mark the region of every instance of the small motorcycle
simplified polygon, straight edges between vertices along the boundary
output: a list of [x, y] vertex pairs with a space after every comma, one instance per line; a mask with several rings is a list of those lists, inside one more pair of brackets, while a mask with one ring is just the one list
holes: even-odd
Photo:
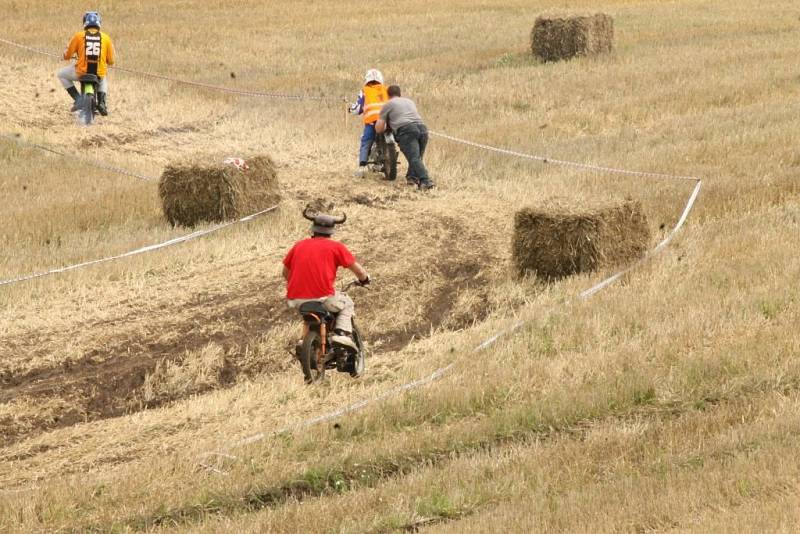
[[[359, 377], [365, 370], [365, 349], [362, 337], [353, 319], [352, 336], [357, 350], [347, 346], [340, 345], [332, 341], [336, 315], [325, 308], [322, 302], [312, 301], [301, 304], [298, 310], [304, 322], [302, 342], [296, 346], [296, 354], [300, 362], [306, 383], [314, 383], [324, 379], [325, 371], [331, 369], [348, 373], [353, 377]], [[359, 281], [352, 281], [341, 290], [345, 292], [354, 286], [363, 287]]]

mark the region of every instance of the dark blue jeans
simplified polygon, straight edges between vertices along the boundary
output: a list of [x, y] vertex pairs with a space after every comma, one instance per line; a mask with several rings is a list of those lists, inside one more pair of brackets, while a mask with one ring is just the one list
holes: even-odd
[[372, 145], [374, 143], [376, 136], [375, 123], [364, 125], [364, 128], [361, 140], [359, 156], [359, 165], [366, 165]]
[[423, 162], [424, 155], [429, 138], [428, 131], [425, 125], [421, 123], [411, 123], [398, 128], [395, 132], [395, 138], [401, 150], [408, 162], [408, 172], [407, 177], [415, 179], [420, 182], [426, 182], [430, 181], [428, 172]]

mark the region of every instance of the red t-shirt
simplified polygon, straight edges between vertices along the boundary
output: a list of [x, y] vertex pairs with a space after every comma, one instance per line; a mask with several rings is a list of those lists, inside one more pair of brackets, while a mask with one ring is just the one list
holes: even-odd
[[330, 296], [335, 294], [334, 284], [338, 267], [348, 268], [355, 263], [355, 259], [345, 245], [329, 238], [316, 237], [303, 240], [296, 243], [284, 258], [283, 263], [289, 270], [290, 274], [287, 286], [287, 299], [314, 299]]

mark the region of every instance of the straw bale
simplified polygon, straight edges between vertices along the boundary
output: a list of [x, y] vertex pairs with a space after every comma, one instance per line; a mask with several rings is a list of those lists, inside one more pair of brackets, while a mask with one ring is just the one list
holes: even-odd
[[574, 274], [628, 263], [642, 256], [648, 248], [651, 237], [646, 217], [639, 202], [629, 199], [623, 201], [601, 200], [578, 206], [563, 199], [550, 199], [541, 206], [523, 208], [516, 213], [513, 241], [513, 261], [518, 275], [523, 276], [530, 274], [549, 281]]
[[543, 15], [536, 19], [531, 35], [531, 44], [533, 55], [544, 61], [556, 61], [569, 59], [578, 56], [592, 56], [613, 51], [614, 32], [613, 18], [606, 14], [598, 13], [593, 15], [569, 16]]
[[163, 171], [159, 185], [159, 192], [165, 217], [172, 225], [193, 226], [200, 222], [219, 222], [229, 220], [234, 220], [277, 204], [280, 199], [275, 163], [267, 156], [258, 156], [245, 159], [248, 169], [242, 170], [233, 165], [220, 163], [206, 164], [186, 162], [169, 165]]

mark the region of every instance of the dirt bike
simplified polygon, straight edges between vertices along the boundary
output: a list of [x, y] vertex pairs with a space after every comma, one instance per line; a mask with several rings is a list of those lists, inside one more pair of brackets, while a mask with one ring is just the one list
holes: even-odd
[[91, 125], [97, 113], [97, 88], [101, 80], [95, 74], [86, 74], [79, 77], [79, 81], [81, 86], [80, 94], [81, 93], [80, 101], [78, 103], [78, 115], [82, 123], [87, 126]]
[[382, 134], [377, 134], [375, 141], [372, 146], [367, 163], [371, 171], [383, 174], [385, 179], [391, 181], [395, 180], [397, 176], [397, 164], [398, 158], [397, 147], [392, 133], [388, 131]]
[[[304, 322], [302, 342], [296, 346], [296, 354], [300, 362], [306, 383], [313, 383], [323, 379], [327, 369], [335, 369], [339, 372], [348, 372], [353, 378], [361, 375], [365, 368], [365, 350], [362, 337], [354, 320], [352, 326], [352, 338], [358, 350], [332, 342], [336, 315], [325, 308], [323, 303], [318, 301], [310, 301], [300, 305], [298, 310]], [[358, 281], [352, 281], [341, 289], [343, 293], [355, 286], [365, 287]]]

